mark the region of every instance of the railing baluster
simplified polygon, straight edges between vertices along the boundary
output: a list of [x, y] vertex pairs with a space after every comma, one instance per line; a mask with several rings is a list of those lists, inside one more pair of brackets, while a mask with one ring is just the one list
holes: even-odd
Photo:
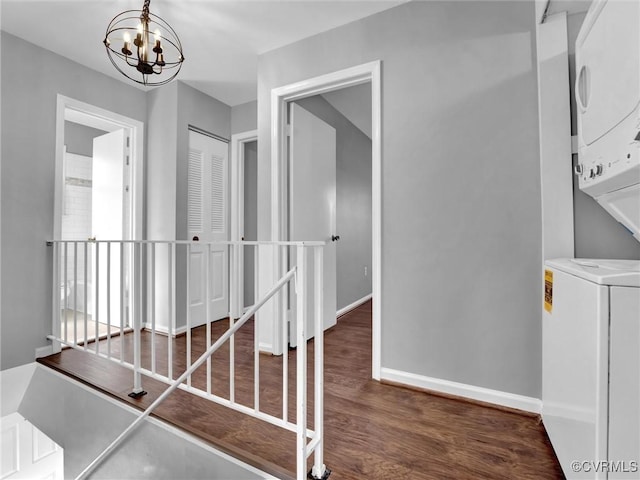
[[119, 337], [120, 343], [120, 359], [121, 363], [124, 363], [124, 351], [125, 347], [124, 328], [126, 313], [124, 289], [125, 285], [124, 276], [124, 266], [125, 246], [124, 242], [119, 242], [120, 248], [119, 276], [120, 286], [120, 323], [119, 321], [120, 331]]
[[[241, 291], [239, 287], [239, 269], [241, 252], [243, 248], [242, 244], [232, 243], [229, 248], [230, 257], [232, 262], [232, 268], [230, 268], [230, 290], [229, 295], [230, 303], [229, 328], [233, 328], [235, 315], [241, 316], [238, 308], [242, 309], [242, 305], [239, 304], [239, 292]], [[229, 342], [229, 399], [231, 403], [235, 403], [235, 335], [231, 335]]]
[[94, 318], [95, 334], [95, 349], [97, 354], [99, 354], [100, 347], [99, 322], [99, 301], [100, 271], [99, 266], [100, 262], [99, 253], [99, 247], [100, 243], [96, 242], [95, 247], [94, 269], [96, 282], [94, 292], [95, 292], [93, 305], [94, 309], [93, 314]]
[[174, 309], [175, 303], [175, 284], [176, 280], [175, 275], [174, 261], [173, 261], [175, 254], [175, 243], [168, 244], [169, 278], [168, 284], [169, 288], [168, 296], [169, 302], [168, 332], [167, 339], [168, 344], [167, 375], [170, 380], [173, 379], [173, 331], [175, 324], [175, 313]]
[[[61, 335], [61, 321], [62, 317], [61, 310], [61, 294], [60, 290], [61, 274], [60, 270], [61, 266], [60, 249], [60, 243], [53, 243], [52, 256], [52, 318], [52, 331], [59, 339]], [[53, 353], [59, 353], [61, 349], [60, 341], [52, 341], [52, 345]]]
[[68, 323], [67, 318], [69, 307], [69, 298], [68, 275], [68, 269], [69, 265], [68, 256], [68, 242], [64, 241], [64, 259], [65, 257], [64, 266], [64, 313], [63, 317], [64, 327], [64, 339], [65, 343], [68, 342]]
[[73, 281], [74, 287], [73, 286], [74, 298], [74, 316], [73, 314], [74, 320], [74, 344], [77, 345], [77, 322], [78, 294], [77, 296], [78, 274], [77, 256], [78, 248], [78, 243], [76, 240], [74, 243], [74, 277]]
[[324, 388], [323, 373], [324, 344], [323, 339], [324, 324], [323, 269], [323, 252], [322, 247], [313, 247], [314, 257], [314, 314], [314, 390], [314, 438], [318, 438], [319, 442], [316, 446], [314, 452], [314, 464], [312, 472], [316, 479], [324, 476], [325, 467], [323, 463], [323, 433], [324, 429], [323, 420], [323, 403], [324, 399], [323, 392]]
[[155, 337], [156, 329], [155, 314], [156, 310], [155, 305], [156, 295], [155, 297], [156, 281], [155, 275], [156, 269], [155, 270], [156, 256], [156, 244], [155, 242], [151, 244], [151, 267], [150, 265], [151, 270], [150, 279], [148, 283], [150, 287], [150, 294], [151, 298], [150, 302], [151, 328], [151, 370], [154, 375], [156, 374], [156, 350]]
[[111, 242], [107, 242], [107, 253], [106, 276], [106, 304], [107, 326], [107, 354], [108, 358], [111, 358], [111, 246], [112, 246]]
[[296, 436], [297, 454], [297, 473], [296, 478], [300, 479], [304, 479], [306, 475], [307, 443], [306, 429], [307, 411], [306, 368], [307, 361], [306, 326], [306, 310], [307, 306], [306, 289], [306, 277], [307, 273], [306, 264], [306, 253], [303, 245], [297, 245], [296, 278], [296, 300], [297, 310], [296, 317], [297, 327], [296, 331], [297, 341], [297, 362], [296, 371], [297, 379], [296, 410], [297, 414], [296, 418], [297, 432]]
[[[132, 272], [130, 272], [131, 277], [130, 286], [132, 300], [134, 300], [133, 307], [130, 311], [133, 317], [132, 322], [134, 342], [133, 349], [134, 382], [133, 393], [135, 395], [139, 394], [143, 391], [142, 386], [142, 380], [140, 371], [141, 365], [141, 313], [142, 291], [141, 284], [142, 260], [142, 243], [136, 243], [132, 245], [132, 256], [131, 263], [133, 267]], [[136, 251], [138, 254], [136, 259]]]
[[[191, 325], [191, 259], [192, 251], [191, 244], [187, 244], [186, 265], [186, 339], [186, 368], [189, 369], [191, 365], [191, 340], [192, 338]], [[192, 384], [192, 377], [190, 374], [187, 378], [187, 384], [190, 388]]]
[[[207, 242], [205, 249], [205, 311], [206, 333], [206, 348], [209, 349], [211, 345], [211, 332], [210, 309], [210, 292], [211, 248], [211, 244]], [[206, 388], [207, 394], [211, 395], [211, 357], [208, 357], [206, 363]]]
[[[288, 377], [288, 351], [289, 337], [287, 292], [289, 287], [289, 283], [285, 287], [278, 292], [280, 303], [280, 311], [282, 327], [281, 333], [282, 337], [283, 365], [283, 377], [282, 384], [283, 382], [282, 396], [283, 400], [282, 409], [282, 417], [284, 422], [288, 422], [288, 394], [289, 390]], [[287, 258], [289, 247], [285, 246], [281, 248], [281, 272], [287, 271]]]
[[[254, 317], [254, 411], [257, 413], [260, 409], [260, 379], [259, 356], [259, 334], [258, 323]], [[257, 266], [259, 263], [259, 250], [256, 248], [254, 259], [254, 269], [256, 273], [254, 276], [254, 296], [257, 294], [258, 290], [257, 291], [258, 281], [257, 283], [258, 271]]]
[[84, 349], [87, 350], [88, 348], [88, 339], [89, 335], [88, 330], [88, 269], [88, 242], [84, 241], [84, 266], [83, 270], [84, 278], [83, 299], [84, 319], [83, 325], [84, 329], [83, 339], [84, 341]]

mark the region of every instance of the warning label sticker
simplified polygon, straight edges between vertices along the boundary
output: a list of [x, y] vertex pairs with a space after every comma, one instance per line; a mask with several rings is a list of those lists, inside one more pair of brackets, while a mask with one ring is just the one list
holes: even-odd
[[552, 312], [553, 298], [553, 271], [545, 269], [545, 273], [544, 298], [544, 307], [546, 311], [550, 313]]

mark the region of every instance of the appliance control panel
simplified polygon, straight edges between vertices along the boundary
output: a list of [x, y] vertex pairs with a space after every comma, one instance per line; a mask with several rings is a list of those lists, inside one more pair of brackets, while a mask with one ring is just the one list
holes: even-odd
[[[640, 183], [640, 115], [638, 115], [635, 122], [625, 122], [608, 134], [612, 137], [600, 149], [598, 143], [590, 145], [587, 150], [584, 146], [580, 146], [577, 164], [574, 167], [574, 173], [579, 177], [579, 188], [594, 197], [635, 184]], [[615, 145], [619, 148], [611, 149], [611, 145]]]

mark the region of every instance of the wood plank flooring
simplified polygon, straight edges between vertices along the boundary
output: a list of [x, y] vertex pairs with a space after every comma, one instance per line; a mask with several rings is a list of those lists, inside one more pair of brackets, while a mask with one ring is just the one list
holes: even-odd
[[[538, 417], [377, 382], [371, 380], [371, 302], [339, 318], [338, 325], [325, 333], [325, 464], [332, 470], [331, 479], [553, 479], [564, 477]], [[186, 430], [225, 451], [280, 478], [293, 478], [295, 470], [295, 439], [293, 434], [178, 390], [157, 411], [156, 416]], [[136, 401], [128, 397], [132, 381], [131, 371], [88, 353], [66, 350], [59, 354], [41, 359], [42, 363], [140, 408], [146, 407], [167, 387], [160, 382], [144, 378], [142, 383], [149, 394]], [[235, 365], [236, 399], [249, 406], [253, 406], [253, 326], [250, 321], [236, 336]], [[260, 355], [260, 408], [278, 417], [282, 411], [281, 394], [282, 358]], [[229, 349], [227, 345], [213, 356], [212, 391], [218, 395], [229, 398]], [[185, 335], [172, 341], [174, 378], [184, 371], [186, 363]], [[295, 418], [295, 351], [289, 351], [289, 418]], [[122, 346], [118, 337], [111, 340], [112, 353], [129, 358], [131, 354], [131, 335], [125, 335]], [[205, 327], [194, 329], [192, 359], [196, 358], [206, 347]], [[160, 361], [168, 347], [167, 337], [156, 335], [158, 373], [166, 373], [167, 364]], [[192, 385], [206, 388], [206, 369], [202, 366], [192, 378]], [[227, 321], [212, 324], [211, 339], [219, 337], [229, 325]], [[143, 366], [151, 369], [151, 355], [144, 355]], [[147, 351], [151, 341], [149, 333], [144, 333], [143, 342]], [[309, 389], [311, 393], [313, 366], [310, 361]], [[106, 340], [99, 343], [101, 351], [106, 350]], [[313, 353], [313, 340], [309, 344], [309, 359]]]

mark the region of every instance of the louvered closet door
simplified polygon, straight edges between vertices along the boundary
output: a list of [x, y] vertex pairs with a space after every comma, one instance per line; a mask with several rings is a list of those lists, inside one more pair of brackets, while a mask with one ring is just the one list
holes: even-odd
[[[190, 258], [190, 300], [191, 324], [195, 326], [227, 317], [229, 310], [228, 280], [229, 276], [229, 250], [227, 245], [216, 245], [208, 246], [203, 242], [218, 241], [225, 241], [229, 239], [228, 218], [228, 143], [193, 131], [189, 131], [188, 184], [188, 230], [189, 238], [198, 237], [202, 245], [193, 245]], [[207, 285], [209, 305], [207, 309]], [[207, 268], [209, 273], [207, 280]]]

